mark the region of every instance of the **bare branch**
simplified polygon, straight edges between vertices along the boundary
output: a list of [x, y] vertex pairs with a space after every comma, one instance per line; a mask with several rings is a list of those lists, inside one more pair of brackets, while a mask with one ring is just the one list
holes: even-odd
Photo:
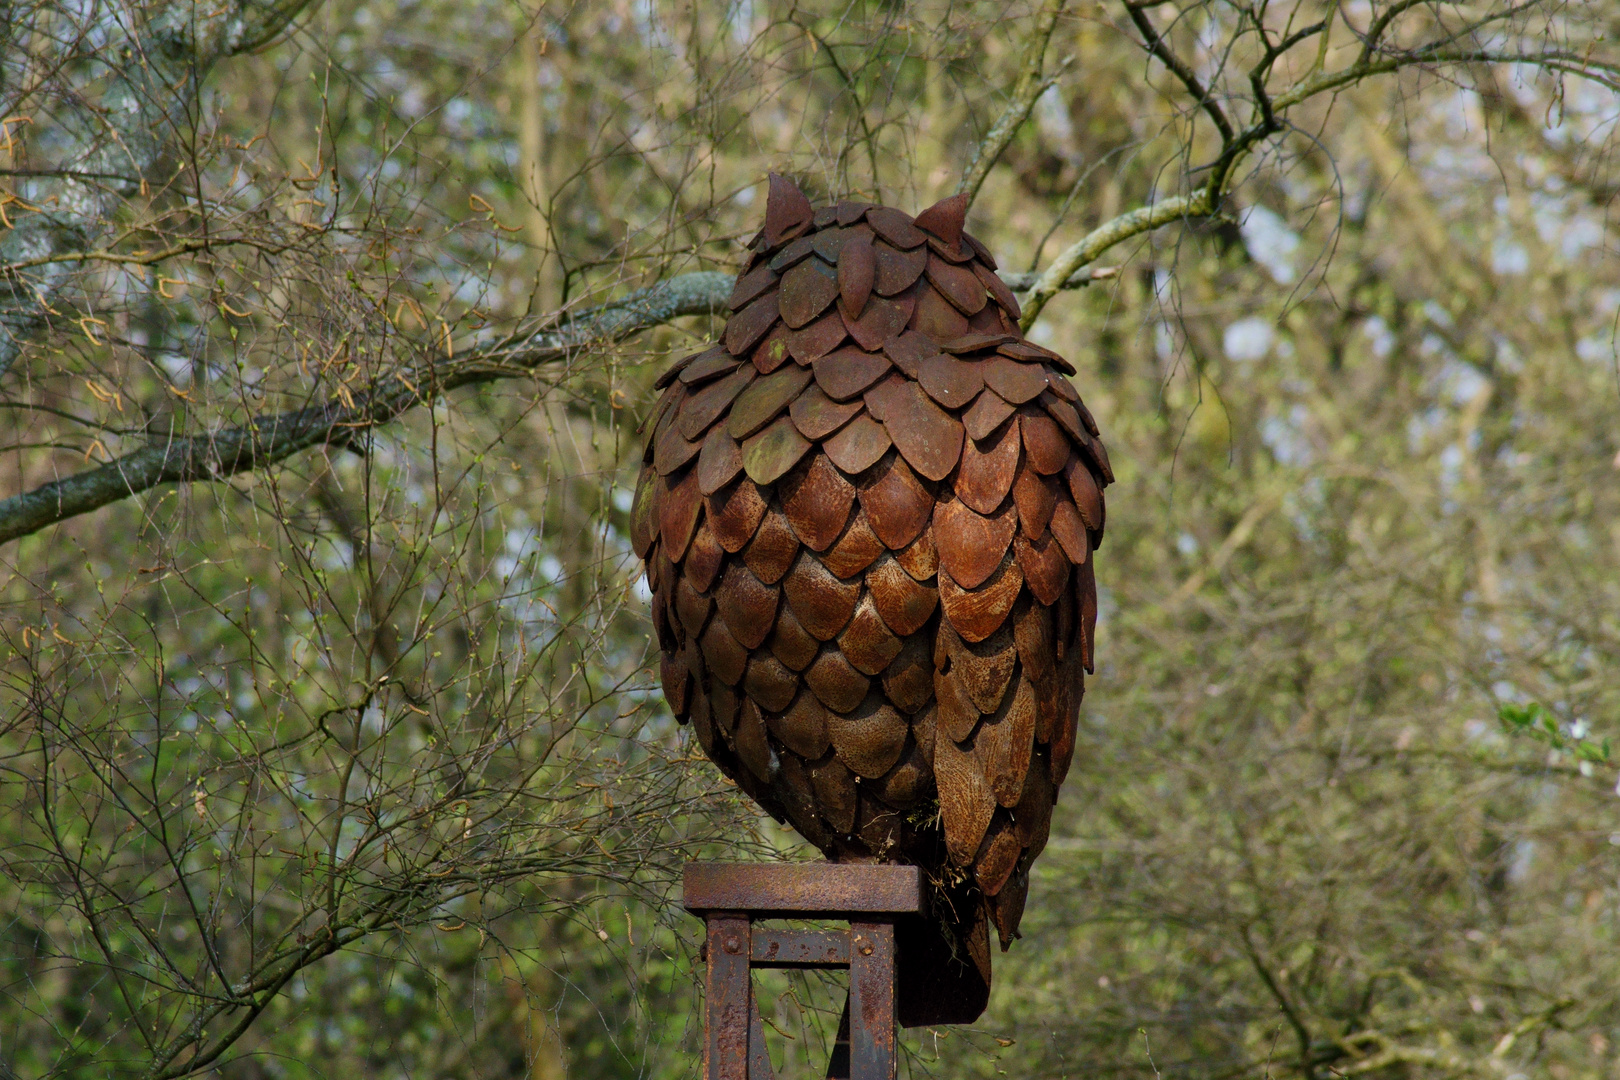
[[1061, 253], [1033, 283], [1023, 304], [1022, 327], [1027, 331], [1037, 318], [1045, 304], [1062, 289], [1072, 287], [1069, 283], [1081, 268], [1096, 260], [1102, 253], [1120, 242], [1176, 221], [1208, 216], [1213, 211], [1207, 187], [1191, 195], [1175, 196], [1115, 217], [1092, 231], [1084, 238]]
[[528, 374], [540, 365], [562, 360], [682, 316], [707, 314], [720, 309], [731, 292], [733, 277], [720, 271], [685, 274], [582, 313], [554, 328], [488, 343], [452, 359], [441, 355], [387, 374], [360, 393], [257, 420], [250, 425], [197, 436], [167, 436], [105, 464], [0, 501], [0, 544], [164, 484], [221, 480], [272, 465], [315, 445], [348, 446], [422, 401], [424, 394]]
[[1067, 0], [1049, 0], [1038, 16], [1024, 61], [1006, 108], [976, 148], [956, 192], [966, 193], [971, 204], [985, 179], [1033, 108], [1040, 96], [1053, 85], [1072, 62], [1073, 57], [1065, 58], [1057, 72], [1049, 76], [1043, 75], [1045, 52]]
[[[116, 203], [137, 194], [143, 178], [170, 147], [168, 133], [182, 129], [205, 75], [219, 60], [260, 48], [280, 34], [312, 0], [236, 0], [209, 10], [179, 4], [158, 6], [145, 21], [132, 25], [103, 15], [111, 40], [100, 50], [105, 57], [132, 57], [128, 62], [99, 64], [88, 78], [108, 80], [99, 96], [77, 91], [59, 126], [75, 135], [63, 160], [50, 170], [61, 178], [39, 212], [27, 214], [0, 237], [0, 263], [8, 267], [0, 281], [0, 378], [10, 370], [28, 340], [44, 326], [53, 301], [70, 279], [69, 266], [83, 259], [58, 260], [61, 253], [94, 251], [114, 220]], [[115, 179], [98, 187], [86, 182], [90, 177]]]
[[1185, 87], [1197, 105], [1207, 113], [1220, 133], [1224, 145], [1229, 144], [1234, 136], [1233, 126], [1221, 107], [1188, 64], [1175, 53], [1154, 26], [1144, 7], [1128, 1], [1125, 6], [1130, 18], [1142, 34], [1149, 52], [1163, 63]]
[[[423, 401], [424, 392], [444, 393], [461, 387], [532, 374], [538, 366], [567, 360], [683, 316], [711, 314], [722, 310], [733, 287], [733, 277], [725, 272], [707, 271], [681, 275], [580, 313], [548, 329], [487, 342], [453, 358], [437, 355], [387, 374], [359, 393], [254, 421], [251, 425], [195, 436], [169, 435], [92, 470], [75, 474], [0, 501], [0, 543], [26, 536], [48, 526], [166, 484], [220, 480], [272, 466], [314, 446], [353, 446], [370, 430], [387, 423]], [[1118, 268], [1101, 268], [1057, 279], [1052, 291], [1077, 288], [1115, 275]], [[1034, 274], [1004, 274], [1008, 287], [1021, 292], [1039, 284]]]

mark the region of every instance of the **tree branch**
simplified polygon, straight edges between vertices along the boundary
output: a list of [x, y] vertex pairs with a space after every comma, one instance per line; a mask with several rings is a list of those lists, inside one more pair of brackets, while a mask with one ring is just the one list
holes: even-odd
[[[71, 134], [64, 160], [47, 170], [60, 180], [31, 201], [44, 208], [22, 216], [0, 236], [0, 264], [8, 268], [0, 279], [0, 378], [12, 367], [27, 341], [45, 325], [53, 303], [68, 283], [78, 258], [60, 259], [63, 252], [92, 252], [116, 220], [117, 203], [138, 194], [143, 178], [170, 147], [169, 133], [183, 130], [205, 75], [221, 59], [258, 49], [281, 33], [312, 0], [238, 0], [213, 7], [177, 3], [158, 6], [149, 17], [134, 24], [101, 13], [109, 39], [99, 52], [108, 59], [90, 66], [79, 82], [59, 95], [59, 131]], [[88, 88], [105, 79], [105, 88], [93, 95]], [[87, 181], [92, 178], [113, 181], [95, 186]]]
[[1056, 83], [1063, 70], [1072, 63], [1073, 57], [1066, 58], [1054, 75], [1043, 76], [1045, 52], [1067, 0], [1049, 0], [1040, 13], [1018, 78], [1007, 106], [976, 148], [957, 189], [957, 194], [966, 193], [970, 204], [976, 197], [985, 179], [1033, 108], [1040, 95]]
[[1115, 244], [1173, 222], [1207, 216], [1213, 212], [1209, 192], [1207, 186], [1190, 195], [1171, 197], [1116, 217], [1088, 233], [1082, 240], [1060, 253], [1050, 266], [1035, 279], [1022, 306], [1023, 311], [1021, 326], [1026, 332], [1038, 317], [1045, 304], [1061, 290], [1074, 287], [1077, 273]]
[[[48, 526], [166, 484], [221, 480], [274, 465], [312, 446], [348, 446], [432, 396], [470, 385], [529, 375], [543, 364], [564, 361], [680, 317], [723, 312], [735, 280], [728, 272], [704, 271], [680, 275], [530, 332], [482, 342], [452, 358], [420, 347], [418, 360], [381, 377], [360, 392], [208, 434], [165, 436], [96, 468], [57, 480], [0, 501], [0, 544], [26, 536]], [[1069, 276], [1054, 288], [1079, 288], [1117, 273], [1117, 268], [1101, 268]], [[1035, 274], [1003, 274], [1010, 288], [1022, 292], [1036, 283]]]
[[1208, 114], [1219, 132], [1224, 146], [1230, 143], [1234, 136], [1234, 128], [1221, 107], [1188, 64], [1171, 50], [1167, 42], [1154, 26], [1143, 5], [1126, 0], [1125, 6], [1130, 18], [1144, 38], [1144, 42], [1151, 55], [1160, 60], [1183, 85], [1198, 106]]
[[163, 437], [97, 468], [60, 479], [0, 502], [0, 544], [164, 484], [219, 480], [272, 465], [315, 445], [347, 445], [423, 401], [424, 392], [443, 393], [463, 386], [531, 373], [536, 366], [573, 357], [588, 348], [602, 346], [681, 316], [721, 311], [732, 289], [733, 277], [720, 271], [685, 274], [589, 310], [546, 330], [494, 341], [453, 358], [421, 352], [425, 359], [385, 375], [359, 393], [259, 419], [245, 426], [204, 435]]

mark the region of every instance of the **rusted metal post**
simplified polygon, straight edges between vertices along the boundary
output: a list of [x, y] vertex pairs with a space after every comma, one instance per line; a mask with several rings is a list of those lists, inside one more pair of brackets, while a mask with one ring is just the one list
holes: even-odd
[[[683, 905], [706, 920], [707, 975], [705, 1080], [771, 1080], [771, 1067], [750, 975], [752, 968], [849, 968], [850, 994], [827, 1075], [850, 1080], [893, 1080], [896, 1073], [896, 975], [895, 920], [924, 911], [920, 872], [915, 867], [835, 864], [743, 864], [693, 863], [686, 868]], [[756, 930], [754, 920], [771, 918], [847, 919], [849, 932]]]
[[750, 918], [745, 914], [724, 912], [708, 914], [707, 921], [706, 1038], [705, 1080], [749, 1080], [748, 1059], [751, 993], [750, 966]]
[[896, 1073], [896, 1033], [895, 1010], [896, 974], [893, 921], [852, 921], [850, 933], [850, 1080], [893, 1080]]

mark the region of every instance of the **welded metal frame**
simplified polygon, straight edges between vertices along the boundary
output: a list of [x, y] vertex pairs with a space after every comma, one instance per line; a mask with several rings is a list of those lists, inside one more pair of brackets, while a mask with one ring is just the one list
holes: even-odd
[[[690, 863], [685, 870], [683, 905], [707, 922], [704, 1080], [771, 1080], [772, 1072], [750, 974], [754, 968], [849, 968], [849, 997], [827, 1075], [842, 1080], [893, 1080], [896, 1074], [896, 977], [895, 920], [923, 913], [922, 877], [917, 867], [861, 864], [781, 864]], [[847, 920], [848, 932], [776, 930], [754, 926], [756, 920], [786, 918]]]

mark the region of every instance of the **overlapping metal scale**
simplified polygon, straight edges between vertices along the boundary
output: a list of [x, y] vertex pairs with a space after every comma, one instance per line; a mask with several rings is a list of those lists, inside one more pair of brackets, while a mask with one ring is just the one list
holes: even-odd
[[1067, 376], [1068, 362], [1021, 337], [1017, 300], [996, 274], [985, 248], [962, 230], [967, 200], [954, 196], [912, 218], [892, 208], [847, 202], [817, 212], [791, 181], [773, 175], [764, 228], [737, 283], [722, 341], [666, 373], [650, 426], [632, 520], [632, 543], [648, 569], [667, 702], [726, 776], [833, 859], [916, 863], [978, 907], [962, 924], [962, 943], [989, 985], [988, 918], [1005, 947], [1017, 933], [1032, 864], [1047, 840], [1053, 805], [1074, 753], [1077, 711], [1092, 661], [1097, 602], [1092, 560], [1105, 526], [1102, 490], [1113, 476], [1093, 419]]

